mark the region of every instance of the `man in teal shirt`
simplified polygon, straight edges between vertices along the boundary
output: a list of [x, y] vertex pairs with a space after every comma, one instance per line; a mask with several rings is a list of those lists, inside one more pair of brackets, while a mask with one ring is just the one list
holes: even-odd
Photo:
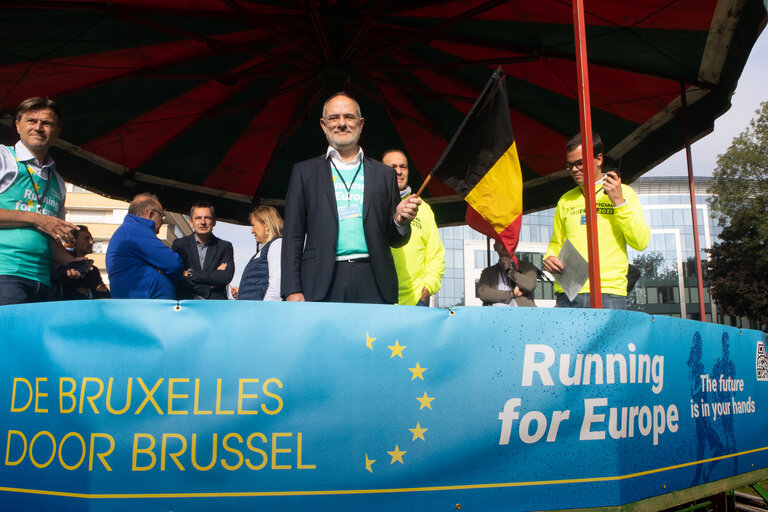
[[288, 301], [317, 301], [359, 303], [394, 303], [397, 299], [398, 288], [397, 277], [390, 248], [403, 246], [410, 236], [410, 225], [421, 202], [417, 197], [400, 200], [394, 170], [364, 155], [358, 143], [365, 122], [357, 102], [345, 93], [337, 93], [326, 101], [320, 123], [329, 145], [324, 155], [296, 164], [292, 172], [286, 197], [285, 218], [281, 259], [281, 295]]
[[[62, 114], [57, 104], [49, 98], [35, 98], [26, 99], [18, 108], [14, 124], [21, 140], [13, 146], [0, 146], [0, 305], [47, 301], [50, 294], [50, 262], [67, 263], [74, 259], [62, 244], [72, 242], [76, 226], [64, 220], [65, 187], [62, 179], [55, 170], [55, 163], [47, 152], [59, 136], [62, 124]], [[70, 270], [69, 276], [80, 277], [80, 273]]]

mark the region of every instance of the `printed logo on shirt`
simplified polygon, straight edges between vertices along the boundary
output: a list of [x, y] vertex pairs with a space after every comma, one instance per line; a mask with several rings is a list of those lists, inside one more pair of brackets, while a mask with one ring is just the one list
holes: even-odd
[[[608, 202], [597, 202], [596, 205], [596, 213], [603, 215], [613, 215], [615, 212], [615, 208], [612, 203]], [[567, 216], [576, 215], [585, 216], [586, 212], [586, 207], [567, 207], [564, 209]]]

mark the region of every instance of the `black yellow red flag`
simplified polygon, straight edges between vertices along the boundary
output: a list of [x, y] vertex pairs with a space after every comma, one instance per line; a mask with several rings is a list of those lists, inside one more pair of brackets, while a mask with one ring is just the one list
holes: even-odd
[[431, 174], [453, 188], [469, 204], [466, 219], [468, 224], [475, 229], [502, 242], [513, 256], [518, 242], [522, 213], [522, 175], [511, 123], [505, 81], [503, 72], [500, 67], [494, 73], [453, 137]]

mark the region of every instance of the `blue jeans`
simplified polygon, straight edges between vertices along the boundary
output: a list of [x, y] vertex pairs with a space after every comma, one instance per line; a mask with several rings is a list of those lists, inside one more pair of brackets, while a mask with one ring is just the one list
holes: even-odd
[[[575, 308], [590, 308], [590, 294], [588, 293], [578, 294], [573, 301], [569, 301], [567, 297], [564, 293], [558, 293], [556, 297], [556, 307]], [[626, 297], [613, 294], [608, 294], [602, 293], [602, 309], [627, 310]]]
[[50, 287], [42, 283], [22, 277], [9, 275], [0, 275], [0, 305], [5, 305], [38, 302], [50, 301]]

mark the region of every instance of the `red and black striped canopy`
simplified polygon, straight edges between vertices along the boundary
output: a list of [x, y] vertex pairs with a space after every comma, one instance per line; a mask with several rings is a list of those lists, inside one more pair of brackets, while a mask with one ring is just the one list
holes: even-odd
[[[158, 193], [167, 209], [182, 211], [200, 197], [213, 201], [220, 217], [244, 222], [252, 202], [281, 205], [293, 162], [323, 153], [327, 144], [318, 124], [324, 97], [343, 88], [359, 99], [366, 120], [362, 143], [367, 154], [377, 158], [388, 148], [403, 147], [411, 160], [413, 186], [428, 174], [494, 69], [500, 64], [506, 72], [510, 114], [523, 170], [525, 211], [549, 207], [573, 183], [563, 168], [565, 141], [579, 129], [572, 6], [568, 0], [333, 0], [256, 2], [248, 0], [0, 0], [0, 105], [3, 115], [0, 137], [13, 142], [12, 109], [29, 96], [50, 96], [61, 102], [65, 115], [61, 144], [53, 152], [63, 176], [75, 183], [120, 199], [147, 190]], [[624, 181], [631, 181], [683, 146], [680, 106], [681, 83], [687, 92], [691, 133], [695, 140], [712, 129], [714, 119], [730, 107], [730, 98], [751, 48], [767, 21], [763, 0], [585, 0], [593, 123], [614, 160], [620, 160]], [[433, 180], [426, 193], [441, 225], [463, 221], [465, 205], [451, 189]]]

